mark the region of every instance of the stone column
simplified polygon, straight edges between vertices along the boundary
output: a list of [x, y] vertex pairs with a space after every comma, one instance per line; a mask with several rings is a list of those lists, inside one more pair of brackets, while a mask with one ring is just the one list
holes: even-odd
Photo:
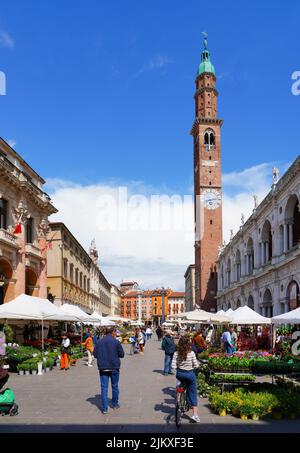
[[283, 233], [283, 251], [286, 252], [287, 252], [288, 248], [288, 225], [286, 224], [284, 224], [283, 227], [284, 228]]
[[265, 249], [266, 263], [268, 263], [270, 258], [269, 255], [269, 242], [265, 242]]
[[16, 274], [15, 294], [15, 298], [20, 295], [26, 292], [26, 272], [25, 249], [25, 226], [23, 222], [21, 224], [22, 232], [18, 235], [19, 249], [17, 253]]
[[262, 242], [260, 243], [261, 259], [261, 266], [265, 265], [264, 264], [264, 243]]
[[39, 297], [43, 298], [47, 298], [47, 255], [48, 245], [47, 240], [48, 220], [44, 218], [41, 221], [38, 228], [38, 232], [39, 236], [38, 240], [39, 244], [39, 248], [42, 260], [41, 259], [38, 278], [39, 286]]
[[288, 226], [289, 230], [289, 244], [288, 246], [290, 250], [293, 246], [293, 224], [291, 223], [290, 222]]

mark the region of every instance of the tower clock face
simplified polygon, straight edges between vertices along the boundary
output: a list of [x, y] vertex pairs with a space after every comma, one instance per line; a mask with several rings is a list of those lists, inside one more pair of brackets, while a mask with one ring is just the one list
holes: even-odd
[[214, 189], [205, 189], [202, 193], [202, 199], [206, 208], [210, 210], [212, 210], [216, 209], [220, 206], [221, 202], [221, 196], [218, 190]]

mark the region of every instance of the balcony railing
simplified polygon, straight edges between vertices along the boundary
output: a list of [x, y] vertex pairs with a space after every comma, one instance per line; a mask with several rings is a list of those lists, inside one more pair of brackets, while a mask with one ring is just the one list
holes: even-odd
[[18, 248], [18, 237], [4, 229], [1, 228], [0, 231], [0, 242]]
[[42, 257], [41, 252], [39, 248], [33, 244], [26, 244], [25, 246], [25, 250], [26, 254], [31, 255], [31, 256], [40, 258]]

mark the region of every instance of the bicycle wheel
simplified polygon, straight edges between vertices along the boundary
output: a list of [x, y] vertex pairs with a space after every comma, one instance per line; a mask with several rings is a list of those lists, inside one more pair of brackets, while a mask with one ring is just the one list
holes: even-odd
[[182, 413], [180, 405], [178, 401], [176, 402], [175, 415], [175, 420], [176, 426], [178, 429], [181, 425], [181, 421]]

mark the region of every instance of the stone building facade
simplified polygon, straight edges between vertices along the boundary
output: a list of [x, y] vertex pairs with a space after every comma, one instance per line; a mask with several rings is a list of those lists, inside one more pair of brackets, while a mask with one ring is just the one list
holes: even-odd
[[111, 315], [115, 315], [119, 316], [121, 313], [121, 292], [117, 286], [113, 284], [111, 284]]
[[47, 298], [47, 240], [48, 216], [58, 211], [51, 203], [50, 197], [43, 190], [44, 180], [28, 165], [16, 151], [0, 138], [0, 304], [6, 303], [23, 293], [34, 296]]
[[185, 293], [183, 292], [170, 292], [168, 296], [168, 320], [173, 320], [177, 318], [173, 316], [176, 315], [181, 314], [185, 312]]
[[95, 310], [102, 315], [109, 315], [111, 308], [111, 287], [98, 266], [98, 254], [94, 240], [92, 243], [88, 254], [85, 250], [65, 225], [60, 222], [49, 223], [48, 240], [48, 251], [47, 255], [48, 265], [48, 273], [47, 277], [48, 285], [48, 291], [50, 298], [53, 298], [54, 302], [57, 306], [67, 303], [77, 305], [85, 311], [90, 314]]
[[300, 305], [299, 293], [300, 281], [300, 155], [282, 177], [277, 181], [276, 171], [272, 189], [262, 202], [254, 210], [252, 214], [229, 243], [221, 252], [217, 263], [218, 271], [218, 284], [217, 303], [218, 309], [236, 308], [240, 306], [247, 305], [263, 315], [270, 317], [280, 314], [295, 308]]
[[195, 287], [195, 265], [189, 265], [186, 271], [184, 276], [185, 280], [185, 311], [191, 311], [195, 308], [196, 304]]

